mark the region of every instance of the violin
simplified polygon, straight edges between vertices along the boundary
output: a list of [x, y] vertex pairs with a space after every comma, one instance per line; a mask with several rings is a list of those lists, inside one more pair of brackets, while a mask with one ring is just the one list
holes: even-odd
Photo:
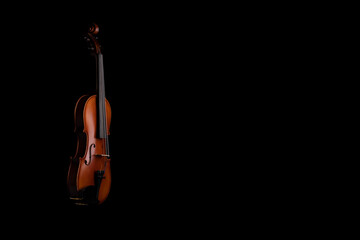
[[92, 95], [84, 95], [79, 98], [75, 106], [74, 115], [74, 123], [75, 127], [74, 131], [77, 137], [77, 146], [74, 156], [70, 158], [67, 180], [67, 184], [69, 193], [69, 197], [76, 205], [97, 205], [103, 203], [106, 199], [110, 191], [111, 183], [111, 173], [110, 162], [109, 141], [108, 136], [110, 133], [109, 129], [111, 120], [111, 107], [105, 95], [105, 88], [103, 62], [103, 56], [101, 52], [101, 47], [98, 41], [99, 25], [93, 24], [89, 29], [85, 37], [95, 58], [96, 66], [96, 94]]

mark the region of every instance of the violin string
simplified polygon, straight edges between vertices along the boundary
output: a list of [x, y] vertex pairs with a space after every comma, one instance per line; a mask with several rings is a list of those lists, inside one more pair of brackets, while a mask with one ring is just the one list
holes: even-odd
[[[105, 149], [105, 154], [108, 155], [109, 155], [108, 148], [108, 142], [107, 125], [106, 110], [105, 85], [103, 67], [103, 60], [102, 55], [99, 55], [101, 61], [100, 62], [100, 67], [101, 93], [101, 105], [102, 119], [103, 131], [102, 136], [104, 136], [105, 146], [103, 146], [103, 149]], [[104, 167], [103, 171], [105, 171], [107, 163], [106, 159], [103, 167]], [[107, 155], [106, 158], [108, 158]]]

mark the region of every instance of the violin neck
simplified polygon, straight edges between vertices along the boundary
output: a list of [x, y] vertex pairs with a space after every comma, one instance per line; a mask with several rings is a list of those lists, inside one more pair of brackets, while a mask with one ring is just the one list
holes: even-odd
[[99, 54], [96, 54], [96, 76], [97, 74], [96, 83], [97, 106], [98, 108], [97, 114], [98, 120], [97, 118], [98, 128], [98, 138], [106, 138], [107, 134], [106, 119], [105, 98], [105, 86], [104, 75], [103, 60], [103, 56], [101, 53], [97, 53]]

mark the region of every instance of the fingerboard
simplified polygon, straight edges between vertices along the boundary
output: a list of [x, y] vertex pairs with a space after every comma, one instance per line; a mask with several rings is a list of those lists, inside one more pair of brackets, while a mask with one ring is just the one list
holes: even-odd
[[103, 139], [107, 137], [106, 115], [105, 100], [105, 86], [104, 75], [103, 60], [103, 56], [100, 52], [96, 55], [97, 71], [97, 101], [97, 105], [98, 109], [97, 113], [98, 132], [97, 130], [98, 135], [98, 139], [99, 138]]

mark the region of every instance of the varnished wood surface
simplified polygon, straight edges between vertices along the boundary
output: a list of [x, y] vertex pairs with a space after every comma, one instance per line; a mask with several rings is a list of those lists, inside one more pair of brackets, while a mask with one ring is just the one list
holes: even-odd
[[[105, 174], [100, 186], [98, 199], [100, 204], [106, 199], [109, 193], [111, 185], [111, 173], [110, 160], [105, 156], [98, 156], [106, 153], [105, 139], [100, 139], [96, 137], [97, 121], [96, 94], [89, 97], [85, 96], [81, 97], [76, 104], [75, 113], [75, 133], [77, 131], [78, 139], [76, 152], [74, 158], [71, 162], [68, 175], [68, 186], [71, 194], [75, 197], [77, 192], [88, 187], [95, 185], [94, 174], [96, 171], [105, 170]], [[106, 111], [107, 133], [110, 134], [111, 112], [111, 108], [109, 103], [106, 99], [106, 106], [105, 104]], [[95, 147], [93, 147], [90, 155], [90, 146], [95, 143]]]

